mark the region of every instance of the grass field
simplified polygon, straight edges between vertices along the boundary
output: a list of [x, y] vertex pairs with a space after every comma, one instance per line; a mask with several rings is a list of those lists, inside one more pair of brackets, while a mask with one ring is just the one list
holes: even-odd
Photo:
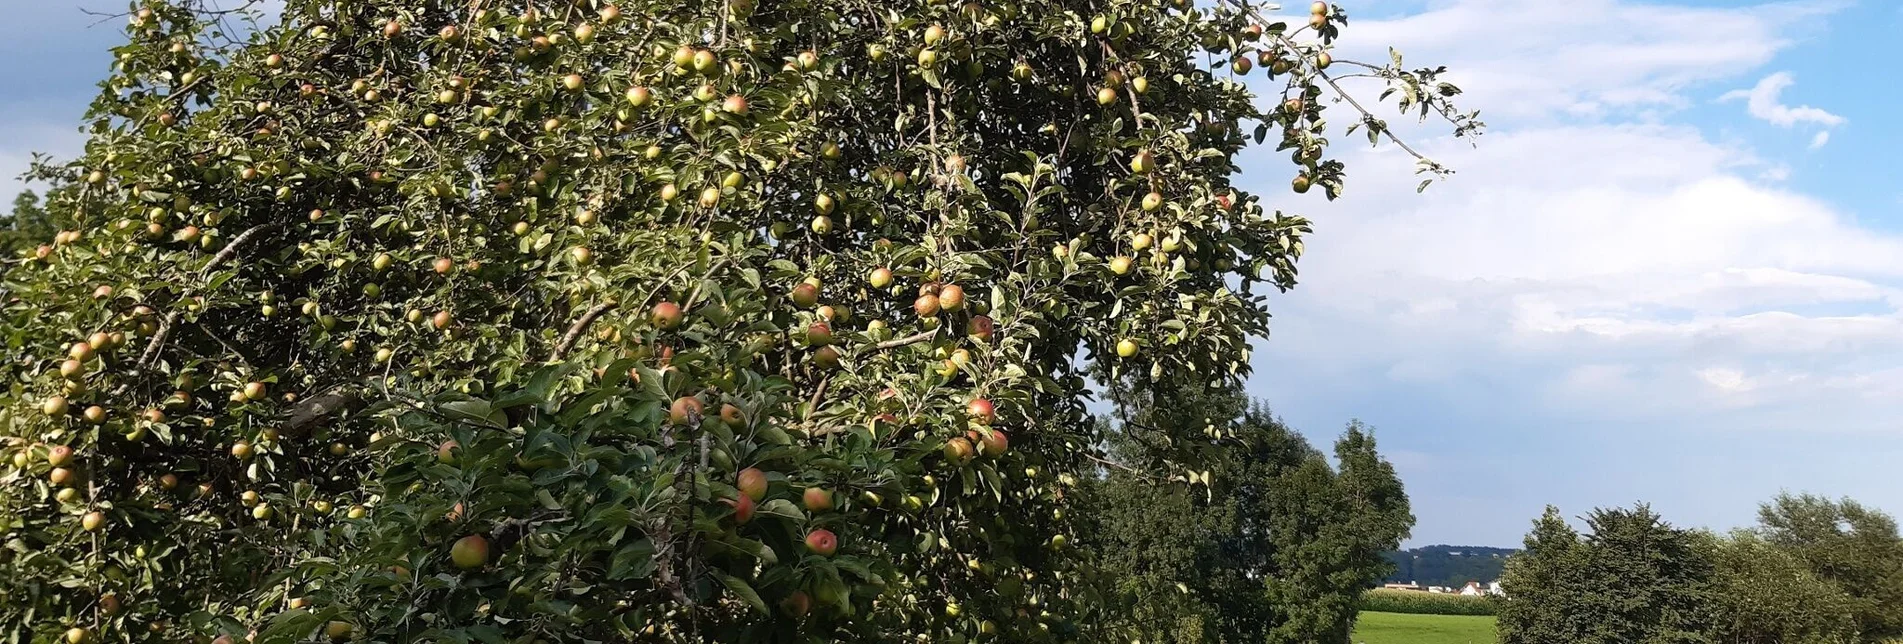
[[1495, 640], [1495, 618], [1488, 616], [1405, 614], [1363, 611], [1359, 616], [1356, 629], [1351, 638], [1355, 644], [1492, 644]]

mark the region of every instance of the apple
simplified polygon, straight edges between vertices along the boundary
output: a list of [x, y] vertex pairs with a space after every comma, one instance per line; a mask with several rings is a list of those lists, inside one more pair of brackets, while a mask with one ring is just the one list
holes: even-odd
[[792, 289], [791, 294], [792, 301], [798, 306], [802, 308], [812, 308], [817, 304], [819, 293], [817, 285], [810, 283], [803, 282]]
[[88, 532], [93, 532], [98, 530], [104, 526], [106, 518], [102, 512], [94, 511], [84, 515], [81, 520], [81, 525], [84, 530]]
[[252, 515], [256, 520], [263, 521], [269, 520], [275, 516], [275, 510], [268, 504], [261, 504], [252, 508]]
[[122, 608], [122, 603], [116, 594], [109, 593], [100, 597], [98, 601], [101, 613], [108, 616], [116, 615]]
[[1163, 196], [1159, 193], [1153, 191], [1145, 195], [1141, 203], [1141, 210], [1149, 212], [1159, 209], [1163, 201]]
[[1292, 189], [1297, 193], [1305, 193], [1311, 188], [1311, 179], [1305, 174], [1298, 174], [1291, 182]]
[[243, 441], [235, 441], [230, 448], [230, 455], [241, 460], [247, 460], [253, 456], [254, 452], [253, 446], [249, 442]]
[[572, 92], [581, 90], [585, 85], [585, 80], [580, 74], [572, 73], [563, 77], [561, 83], [564, 89]]
[[680, 327], [684, 319], [684, 314], [679, 305], [664, 300], [653, 307], [650, 317], [650, 324], [662, 330], [673, 330]]
[[938, 296], [930, 294], [925, 294], [918, 297], [915, 301], [913, 306], [915, 313], [921, 317], [929, 318], [937, 316], [941, 309], [941, 302]]
[[1126, 358], [1132, 357], [1137, 353], [1139, 348], [1135, 341], [1128, 339], [1121, 339], [1116, 346], [1116, 351], [1119, 357]]
[[158, 484], [161, 490], [170, 491], [176, 489], [179, 483], [179, 478], [174, 474], [168, 473], [158, 477]]
[[629, 104], [637, 108], [646, 107], [652, 100], [652, 92], [648, 87], [642, 86], [636, 86], [628, 89], [624, 95]]
[[102, 406], [94, 405], [89, 407], [82, 412], [82, 417], [89, 423], [95, 425], [103, 424], [107, 418], [107, 412]]
[[700, 50], [695, 52], [692, 58], [692, 65], [694, 70], [704, 75], [710, 75], [716, 70], [718, 61], [713, 52], [706, 50]]
[[65, 631], [64, 638], [68, 644], [85, 644], [90, 638], [90, 631], [82, 627], [73, 627]]
[[1233, 72], [1239, 75], [1245, 75], [1249, 73], [1253, 66], [1253, 60], [1246, 56], [1238, 56], [1233, 61], [1231, 68]]
[[42, 412], [51, 417], [61, 417], [66, 415], [69, 410], [69, 404], [66, 398], [62, 396], [52, 396], [43, 401], [41, 407]]
[[686, 68], [693, 65], [696, 52], [695, 48], [687, 45], [682, 45], [674, 52], [672, 61], [677, 67]]
[[457, 452], [460, 446], [458, 442], [452, 439], [440, 443], [436, 453], [437, 461], [442, 464], [455, 464], [457, 460]]
[[722, 102], [722, 110], [730, 114], [739, 115], [746, 115], [748, 112], [748, 102], [742, 95], [734, 94], [729, 96]]
[[480, 568], [488, 562], [490, 555], [490, 545], [487, 539], [479, 535], [469, 535], [458, 540], [452, 545], [450, 556], [452, 563], [458, 568], [465, 570]]
[[780, 607], [784, 613], [792, 617], [797, 618], [804, 616], [811, 608], [811, 597], [803, 591], [794, 591], [780, 602]]
[[70, 345], [68, 354], [71, 359], [79, 360], [83, 362], [91, 359], [95, 354], [95, 348], [91, 343], [83, 342], [76, 342]]
[[814, 364], [820, 367], [829, 369], [838, 367], [841, 355], [833, 346], [826, 346], [818, 349], [813, 355], [813, 360]]
[[994, 429], [987, 433], [981, 433], [978, 440], [980, 450], [985, 456], [994, 458], [1002, 455], [1007, 451], [1009, 444], [1008, 436], [1001, 430]]
[[743, 494], [736, 499], [730, 500], [723, 499], [722, 502], [731, 506], [734, 510], [733, 516], [736, 524], [745, 524], [749, 522], [756, 508], [756, 502], [751, 498]]
[[945, 30], [941, 25], [934, 24], [926, 28], [923, 34], [924, 43], [928, 46], [934, 45], [943, 39], [946, 34]]
[[943, 448], [943, 454], [946, 460], [955, 464], [963, 464], [974, 456], [974, 448], [968, 439], [964, 437], [957, 437], [948, 441]]
[[347, 622], [339, 621], [329, 621], [325, 627], [325, 635], [333, 641], [342, 641], [349, 640], [353, 631], [353, 626]]
[[768, 490], [768, 481], [765, 473], [759, 469], [749, 467], [738, 473], [736, 487], [746, 496], [755, 501], [763, 500]]
[[830, 345], [833, 341], [833, 335], [828, 325], [824, 323], [814, 323], [806, 330], [806, 341], [811, 346], [817, 347]]
[[1115, 275], [1124, 275], [1130, 272], [1134, 263], [1131, 258], [1127, 256], [1117, 256], [1110, 261], [1109, 268]]
[[64, 467], [72, 463], [74, 455], [74, 449], [65, 445], [56, 445], [49, 449], [47, 457], [48, 464], [53, 467]]
[[990, 425], [995, 421], [996, 415], [994, 406], [988, 399], [976, 398], [968, 402], [966, 413], [971, 419], [982, 425]]
[[685, 425], [702, 414], [703, 405], [699, 399], [691, 396], [685, 396], [676, 399], [670, 406], [668, 418], [670, 423], [678, 425]]
[[1114, 104], [1118, 99], [1116, 90], [1110, 87], [1102, 87], [1097, 91], [1096, 98], [1099, 105], [1106, 106]]
[[963, 309], [966, 302], [966, 295], [964, 290], [960, 285], [952, 284], [941, 288], [937, 296], [939, 307], [945, 311], [954, 312]]
[[805, 538], [804, 542], [809, 551], [822, 557], [830, 557], [836, 552], [838, 543], [836, 535], [828, 529], [814, 529]]
[[833, 494], [828, 489], [817, 487], [809, 487], [802, 493], [802, 501], [805, 508], [811, 512], [822, 512], [834, 508]]
[[891, 285], [894, 280], [894, 274], [889, 268], [881, 267], [873, 270], [869, 276], [868, 281], [875, 288], [882, 289]]
[[995, 326], [993, 320], [985, 315], [976, 315], [969, 320], [967, 326], [967, 334], [983, 341], [989, 341], [995, 330]]
[[448, 257], [439, 257], [433, 261], [432, 266], [433, 270], [438, 274], [447, 275], [454, 270], [455, 264], [454, 260]]
[[1154, 153], [1147, 149], [1138, 152], [1131, 161], [1130, 167], [1133, 172], [1140, 174], [1148, 173], [1153, 169], [1155, 162], [1155, 158]]

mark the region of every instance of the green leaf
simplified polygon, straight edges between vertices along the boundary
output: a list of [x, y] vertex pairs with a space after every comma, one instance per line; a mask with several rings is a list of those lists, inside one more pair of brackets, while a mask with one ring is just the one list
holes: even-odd
[[718, 579], [725, 586], [744, 602], [763, 614], [770, 614], [768, 607], [755, 590], [745, 581], [717, 570], [711, 570], [710, 573]]

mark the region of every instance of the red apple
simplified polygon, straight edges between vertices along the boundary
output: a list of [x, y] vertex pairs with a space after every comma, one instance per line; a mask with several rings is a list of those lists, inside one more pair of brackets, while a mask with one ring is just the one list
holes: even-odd
[[937, 297], [939, 306], [945, 311], [957, 311], [962, 309], [966, 300], [965, 293], [962, 287], [952, 283], [941, 288]]
[[805, 537], [805, 544], [811, 552], [823, 557], [830, 557], [836, 552], [838, 543], [837, 538], [831, 531], [824, 529], [815, 529]]
[[460, 539], [453, 544], [450, 555], [452, 563], [458, 568], [466, 570], [480, 568], [488, 562], [490, 554], [488, 540], [481, 535], [470, 535]]
[[967, 325], [967, 334], [983, 341], [989, 341], [995, 330], [995, 325], [992, 319], [984, 315], [972, 316]]
[[808, 283], [802, 283], [794, 287], [791, 293], [791, 299], [798, 306], [802, 308], [810, 308], [816, 305], [819, 297], [818, 287]]
[[983, 425], [991, 425], [996, 417], [994, 406], [989, 400], [982, 398], [977, 398], [970, 401], [967, 406], [967, 414], [976, 422]]
[[733, 516], [736, 524], [744, 524], [748, 523], [753, 515], [756, 508], [756, 502], [751, 498], [743, 494], [736, 499], [732, 500], [723, 500], [723, 502], [733, 507], [734, 511]]
[[833, 336], [829, 326], [824, 323], [814, 323], [808, 329], [806, 333], [806, 338], [809, 345], [817, 347], [830, 345], [833, 340]]
[[974, 454], [974, 449], [970, 441], [962, 437], [957, 437], [947, 442], [943, 449], [943, 453], [946, 459], [954, 463], [961, 464], [971, 459]]
[[802, 591], [795, 591], [781, 601], [780, 608], [788, 615], [796, 618], [804, 616], [810, 610], [811, 602], [809, 595]]
[[662, 302], [654, 306], [649, 321], [656, 327], [663, 330], [672, 330], [677, 328], [682, 324], [684, 317], [682, 310], [677, 304], [670, 302]]

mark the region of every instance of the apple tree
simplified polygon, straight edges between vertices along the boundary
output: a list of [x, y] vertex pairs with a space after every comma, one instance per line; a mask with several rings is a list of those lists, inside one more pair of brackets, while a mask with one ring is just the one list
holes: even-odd
[[[10, 349], [0, 403], [0, 632], [4, 641], [553, 641], [1090, 640], [1088, 573], [1067, 551], [1075, 484], [1106, 460], [1085, 409], [1093, 381], [1235, 383], [1247, 373], [1247, 344], [1267, 331], [1264, 290], [1289, 289], [1310, 223], [1232, 185], [1237, 155], [1251, 140], [1289, 151], [1294, 192], [1339, 193], [1343, 166], [1325, 155], [1334, 82], [1324, 70], [1346, 14], [1326, 4], [1285, 22], [1243, 5], [1153, 1], [585, 0], [289, 0], [269, 19], [192, 0], [139, 0], [87, 122], [83, 156], [39, 171], [56, 182], [46, 209], [77, 224], [6, 264], [1, 329]], [[1465, 135], [1479, 126], [1445, 102], [1457, 89], [1395, 61], [1362, 66], [1408, 114], [1445, 116]], [[1152, 465], [1158, 477], [1198, 481], [1194, 451]], [[1388, 128], [1355, 102], [1347, 127], [1378, 139]], [[1202, 427], [1163, 428], [1188, 446], [1203, 438]]]

